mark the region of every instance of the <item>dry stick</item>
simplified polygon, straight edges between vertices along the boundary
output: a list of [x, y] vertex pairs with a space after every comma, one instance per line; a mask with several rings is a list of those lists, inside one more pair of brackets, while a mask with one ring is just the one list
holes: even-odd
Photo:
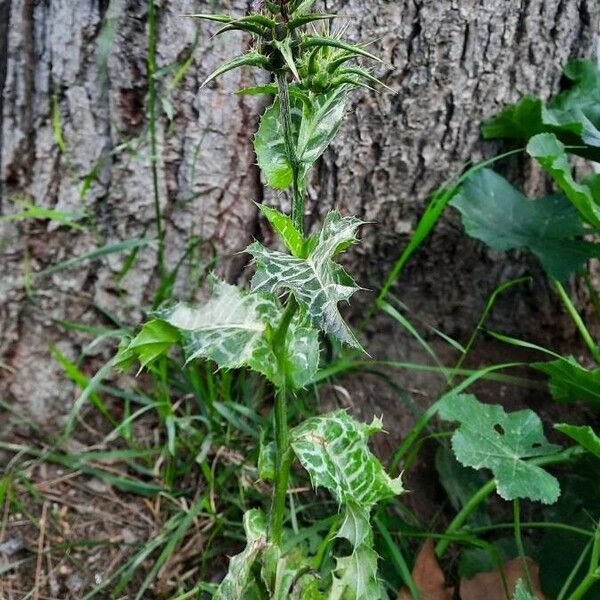
[[32, 600], [40, 600], [40, 583], [42, 567], [43, 551], [47, 518], [48, 501], [45, 499], [42, 508], [42, 512], [39, 523], [39, 527], [40, 531], [38, 539], [36, 564], [35, 583], [32, 598]]

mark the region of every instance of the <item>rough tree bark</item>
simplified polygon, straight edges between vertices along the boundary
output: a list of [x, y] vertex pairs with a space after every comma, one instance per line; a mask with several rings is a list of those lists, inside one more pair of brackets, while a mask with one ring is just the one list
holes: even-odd
[[[136, 319], [157, 284], [156, 250], [145, 247], [123, 279], [118, 278], [128, 253], [113, 254], [39, 279], [30, 276], [43, 268], [101, 246], [155, 233], [147, 112], [147, 1], [141, 0], [0, 0], [0, 147], [1, 213], [6, 216], [21, 209], [14, 199], [27, 198], [40, 206], [87, 213], [89, 226], [81, 232], [42, 221], [0, 221], [0, 396], [16, 400], [40, 423], [65, 410], [73, 394], [48, 347], [55, 344], [66, 356], [77, 356], [85, 338], [58, 325], [59, 319], [93, 325], [105, 322], [109, 313], [116, 319]], [[491, 151], [477, 139], [480, 120], [529, 91], [547, 97], [559, 88], [561, 69], [569, 57], [591, 57], [600, 16], [600, 4], [589, 0], [325, 0], [326, 9], [348, 18], [350, 38], [375, 40], [373, 48], [386, 62], [377, 74], [398, 94], [356, 92], [345, 128], [312, 177], [309, 222], [314, 225], [333, 206], [379, 224], [365, 229], [363, 243], [352, 256], [352, 267], [362, 284], [375, 290], [415, 226], [429, 193], [461, 168], [465, 161]], [[159, 70], [158, 175], [160, 199], [167, 233], [166, 260], [173, 267], [184, 252], [190, 233], [202, 238], [207, 262], [212, 244], [222, 257], [218, 269], [231, 280], [244, 275], [245, 257], [237, 254], [252, 238], [268, 236], [252, 202], [265, 196], [249, 140], [264, 103], [230, 93], [255, 81], [255, 73], [237, 70], [202, 91], [199, 83], [220, 61], [246, 47], [247, 38], [211, 37], [212, 28], [180, 16], [184, 13], [229, 10], [242, 13], [251, 2], [243, 0], [163, 0], [157, 3], [157, 61]], [[397, 291], [427, 321], [460, 338], [471, 329], [488, 292], [504, 279], [532, 268], [528, 260], [493, 256], [465, 237], [450, 214], [403, 276]], [[534, 321], [531, 332], [552, 318], [543, 292], [517, 302], [521, 322]], [[402, 337], [395, 333], [393, 339], [375, 336], [374, 347], [387, 347], [387, 356], [402, 357]], [[100, 362], [91, 360], [83, 364], [91, 373]], [[286, 199], [269, 195], [265, 200], [279, 204]], [[88, 351], [106, 355], [106, 345]], [[64, 153], [57, 142], [58, 130], [64, 139]], [[178, 293], [183, 293], [187, 277], [182, 277]], [[178, 70], [189, 59], [189, 70]]]

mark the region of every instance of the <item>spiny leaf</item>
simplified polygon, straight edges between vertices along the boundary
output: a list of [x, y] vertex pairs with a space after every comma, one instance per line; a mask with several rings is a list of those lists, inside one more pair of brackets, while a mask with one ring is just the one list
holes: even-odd
[[574, 402], [583, 401], [600, 408], [600, 369], [588, 370], [579, 365], [573, 357], [567, 357], [553, 361], [532, 363], [532, 367], [550, 376], [549, 387], [553, 398], [560, 402]]
[[247, 294], [235, 286], [219, 281], [214, 281], [212, 295], [206, 304], [200, 307], [193, 307], [182, 303], [158, 313], [165, 322], [182, 332], [188, 361], [201, 357], [215, 361], [222, 368], [239, 368], [243, 366], [260, 367], [260, 363], [270, 350], [263, 335], [268, 324], [276, 321], [281, 311], [274, 300], [261, 294]]
[[266, 546], [266, 520], [264, 514], [259, 509], [252, 509], [244, 514], [244, 526], [247, 542], [245, 549], [239, 554], [231, 558], [227, 575], [222, 581], [214, 595], [212, 600], [246, 600], [253, 584], [252, 569], [260, 554]]
[[530, 201], [499, 175], [488, 169], [483, 169], [470, 176], [450, 204], [461, 212], [465, 230], [469, 235], [482, 241], [495, 250], [505, 251], [517, 248], [527, 248], [539, 259], [545, 271], [552, 277], [562, 280], [582, 268], [590, 257], [600, 256], [600, 246], [578, 239], [586, 233], [576, 209], [563, 196], [555, 195]]
[[381, 500], [392, 497], [404, 491], [399, 477], [392, 480], [387, 474], [378, 460], [369, 450], [367, 444], [368, 439], [373, 433], [382, 430], [382, 422], [376, 418], [369, 426], [358, 422], [344, 411], [337, 411], [326, 415], [310, 418], [291, 431], [291, 444], [295, 454], [309, 474], [315, 488], [321, 486], [326, 487], [340, 504], [352, 504], [359, 508], [368, 509]]
[[301, 14], [291, 19], [288, 25], [289, 29], [292, 30], [305, 25], [319, 20], [324, 20], [333, 19], [337, 16], [334, 14], [310, 13], [305, 14]]
[[362, 47], [346, 43], [336, 38], [320, 36], [306, 36], [301, 42], [301, 46], [305, 48], [318, 47], [331, 47], [347, 51], [357, 55], [365, 57], [378, 62], [383, 62], [380, 58], [363, 49]]
[[281, 289], [289, 290], [295, 297], [298, 302], [307, 312], [310, 319], [315, 325], [344, 342], [355, 347], [361, 347], [354, 335], [342, 318], [337, 307], [338, 302], [349, 299], [358, 288], [355, 283], [345, 271], [332, 260], [340, 248], [355, 240], [355, 233], [361, 222], [354, 217], [343, 217], [336, 210], [327, 216], [316, 246], [308, 255], [306, 259], [302, 259], [269, 249], [256, 242], [246, 249], [256, 260], [257, 269], [252, 281], [253, 291], [274, 293]]
[[303, 387], [314, 378], [319, 363], [319, 344], [317, 331], [302, 324], [296, 318], [290, 325], [286, 339], [285, 352], [286, 373], [282, 373], [279, 362], [273, 351], [269, 331], [276, 326], [282, 316], [282, 308], [275, 299], [263, 294], [247, 293], [235, 286], [215, 280], [213, 284], [212, 296], [203, 306], [195, 307], [181, 303], [157, 313], [161, 319], [180, 332], [188, 362], [197, 358], [212, 359], [220, 368], [234, 368], [249, 367], [261, 373], [277, 386], [289, 385], [295, 389]]
[[600, 438], [590, 426], [576, 426], [563, 423], [559, 424], [555, 424], [554, 428], [573, 439], [582, 447], [595, 456], [600, 459]]
[[600, 208], [595, 203], [591, 190], [587, 185], [577, 183], [573, 178], [564, 146], [553, 133], [543, 133], [532, 138], [527, 147], [527, 152], [538, 161], [547, 173], [551, 175], [559, 187], [580, 213], [583, 219], [596, 229], [600, 229]]
[[242, 66], [254, 66], [258, 67], [263, 66], [268, 62], [268, 58], [255, 51], [248, 52], [249, 53], [236, 57], [225, 63], [218, 68], [209, 75], [202, 84], [202, 87], [206, 86], [209, 82], [227, 72]]
[[165, 354], [173, 345], [179, 341], [179, 334], [176, 328], [163, 321], [158, 319], [154, 319], [145, 324], [135, 338], [129, 342], [122, 345], [115, 359], [115, 365], [123, 369], [129, 368], [136, 359], [140, 362], [142, 368], [147, 366], [160, 356]]
[[[348, 86], [342, 86], [326, 94], [313, 97], [311, 103], [306, 102], [299, 94], [290, 93], [293, 131], [295, 139], [301, 184], [312, 166], [323, 153], [337, 133], [344, 117], [348, 90]], [[276, 189], [287, 189], [293, 182], [293, 171], [287, 155], [281, 121], [279, 99], [262, 115], [254, 143], [259, 166], [264, 174], [269, 185]]]
[[336, 567], [331, 589], [328, 600], [387, 600], [388, 596], [377, 576], [377, 554], [374, 549], [366, 545], [360, 545], [351, 555], [336, 559]]
[[302, 258], [304, 243], [303, 237], [294, 225], [292, 220], [289, 216], [284, 214], [277, 210], [259, 203], [258, 207], [278, 234], [284, 243], [286, 247], [295, 257]]
[[527, 589], [521, 578], [517, 582], [512, 600], [536, 600], [535, 596], [532, 595]]
[[532, 410], [524, 410], [507, 414], [501, 406], [481, 404], [473, 395], [461, 395], [449, 394], [439, 401], [439, 416], [445, 420], [459, 422], [460, 426], [452, 437], [452, 449], [461, 464], [477, 469], [484, 468], [491, 469], [495, 477], [498, 494], [507, 501], [519, 498], [527, 498], [549, 504], [554, 503], [558, 498], [560, 491], [558, 481], [546, 471], [524, 459], [544, 456], [558, 451], [560, 447], [549, 443], [544, 436], [542, 424], [538, 416]]

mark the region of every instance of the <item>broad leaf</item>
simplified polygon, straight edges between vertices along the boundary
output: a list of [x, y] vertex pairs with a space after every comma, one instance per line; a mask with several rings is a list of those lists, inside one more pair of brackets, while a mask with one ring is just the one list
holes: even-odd
[[489, 139], [520, 139], [525, 140], [537, 134], [546, 131], [542, 119], [543, 104], [539, 98], [531, 96], [526, 96], [517, 103], [506, 107], [496, 116], [489, 120], [483, 123], [481, 130], [484, 138]]
[[577, 183], [573, 178], [564, 145], [560, 142], [554, 134], [544, 133], [536, 136], [531, 139], [527, 147], [528, 153], [537, 160], [547, 173], [551, 175], [558, 186], [577, 209], [584, 220], [596, 229], [600, 231], [600, 207], [595, 203], [592, 192], [587, 185]]
[[156, 319], [150, 321], [144, 325], [139, 333], [131, 341], [123, 343], [115, 359], [115, 365], [123, 369], [129, 368], [135, 360], [139, 360], [142, 369], [146, 367], [160, 356], [166, 354], [171, 347], [179, 341], [179, 334], [176, 328], [160, 320]]
[[[302, 187], [306, 175], [312, 166], [323, 153], [338, 131], [344, 117], [348, 86], [341, 86], [327, 94], [313, 97], [307, 103], [294, 94], [290, 94], [293, 133], [299, 167], [299, 182]], [[254, 142], [259, 166], [264, 174], [269, 185], [276, 189], [287, 189], [293, 182], [293, 171], [285, 146], [283, 127], [281, 121], [279, 99], [263, 114]]]
[[556, 400], [562, 402], [571, 402], [584, 401], [600, 409], [600, 369], [588, 370], [579, 365], [572, 356], [552, 361], [532, 363], [532, 367], [550, 376], [549, 387], [552, 397]]
[[544, 106], [540, 99], [532, 96], [526, 96], [517, 103], [504, 108], [500, 114], [483, 124], [482, 131], [485, 138], [528, 139], [540, 133], [554, 133], [563, 143], [573, 146], [571, 152], [596, 161], [600, 159], [600, 75], [596, 63], [588, 60], [575, 60], [568, 63], [564, 71], [566, 77], [572, 81], [571, 86], [553, 98]]
[[565, 76], [573, 82], [572, 87], [558, 95], [549, 102], [547, 108], [544, 112], [544, 123], [577, 133], [585, 143], [596, 147], [600, 146], [600, 72], [597, 65], [593, 61], [579, 60], [569, 61], [564, 71]]
[[401, 478], [391, 479], [375, 456], [369, 450], [367, 444], [368, 438], [374, 433], [382, 429], [381, 421], [375, 418], [369, 426], [358, 422], [344, 411], [338, 411], [326, 415], [310, 418], [292, 430], [290, 434], [293, 451], [309, 474], [314, 487], [326, 487], [340, 504], [352, 504], [362, 508], [369, 508], [381, 500], [392, 497], [403, 492]]
[[274, 293], [281, 289], [290, 291], [299, 303], [307, 312], [312, 323], [345, 343], [360, 348], [359, 343], [340, 315], [337, 304], [341, 301], [349, 299], [358, 288], [350, 276], [332, 260], [337, 253], [355, 240], [356, 231], [361, 223], [358, 219], [351, 217], [343, 217], [336, 210], [327, 216], [316, 245], [309, 253], [306, 260], [268, 249], [256, 241], [246, 250], [255, 258], [257, 270], [252, 280], [252, 289], [256, 292], [265, 292]]
[[499, 175], [488, 169], [481, 169], [469, 177], [451, 203], [456, 208], [461, 212], [465, 231], [472, 237], [479, 239], [495, 250], [504, 251], [519, 248], [527, 248], [538, 258], [548, 275], [563, 281], [572, 273], [581, 269], [591, 256], [600, 256], [600, 246], [577, 238], [586, 233], [578, 213], [568, 200], [558, 195], [533, 200], [529, 200]]
[[583, 448], [598, 458], [600, 458], [600, 438], [590, 426], [576, 426], [563, 423], [554, 425], [557, 430], [573, 439]]
[[554, 453], [561, 448], [549, 443], [544, 436], [542, 424], [538, 416], [532, 410], [523, 410], [507, 414], [501, 406], [482, 404], [472, 395], [459, 395], [449, 394], [440, 400], [439, 407], [440, 418], [461, 423], [452, 438], [452, 448], [460, 463], [476, 469], [489, 468], [495, 477], [498, 494], [506, 500], [525, 498], [551, 504], [557, 500], [560, 492], [558, 481], [546, 471], [525, 459], [539, 457]]
[[188, 361], [198, 358], [203, 358], [215, 361], [219, 367], [234, 368], [249, 366], [263, 372], [270, 369], [270, 364], [275, 358], [269, 356], [271, 349], [264, 336], [268, 324], [276, 322], [281, 310], [273, 299], [261, 294], [247, 294], [235, 286], [215, 280], [211, 297], [202, 307], [193, 307], [182, 303], [159, 313], [163, 320], [182, 332]]
[[266, 520], [264, 515], [259, 509], [252, 509], [244, 514], [244, 526], [247, 542], [245, 549], [230, 560], [228, 573], [219, 586], [213, 597], [213, 600], [247, 600], [253, 585], [252, 569], [260, 554], [265, 548], [267, 544], [266, 537]]

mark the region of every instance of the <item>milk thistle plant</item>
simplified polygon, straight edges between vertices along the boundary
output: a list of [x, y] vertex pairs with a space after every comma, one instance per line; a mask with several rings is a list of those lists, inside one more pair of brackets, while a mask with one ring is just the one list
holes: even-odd
[[[230, 560], [229, 571], [213, 597], [218, 599], [287, 598], [347, 600], [374, 600], [387, 597], [377, 573], [377, 555], [373, 547], [370, 512], [376, 503], [403, 492], [400, 478], [391, 479], [367, 446], [368, 437], [383, 427], [380, 419], [362, 425], [343, 410], [312, 418], [290, 429], [286, 410], [297, 391], [313, 380], [319, 365], [319, 337], [322, 332], [356, 349], [361, 346], [338, 310], [338, 302], [350, 299], [358, 287], [351, 277], [334, 259], [355, 242], [361, 220], [332, 211], [327, 215], [320, 231], [306, 236], [304, 229], [305, 182], [308, 172], [334, 138], [344, 118], [348, 97], [353, 88], [379, 83], [368, 70], [355, 64], [355, 58], [379, 60], [362, 46], [343, 41], [344, 28], [335, 32], [330, 25], [334, 15], [311, 12], [313, 0], [266, 1], [253, 4], [253, 13], [242, 17], [217, 14], [201, 14], [192, 16], [222, 24], [218, 34], [241, 30], [253, 36], [252, 50], [225, 63], [207, 78], [205, 84], [233, 69], [249, 65], [269, 72], [271, 84], [239, 91], [244, 94], [271, 94], [275, 100], [262, 117], [254, 141], [258, 164], [268, 185], [277, 190], [291, 189], [292, 207], [290, 215], [260, 204], [259, 208], [283, 242], [286, 252], [271, 249], [255, 241], [246, 250], [254, 259], [255, 272], [249, 292], [212, 277], [212, 296], [202, 307], [183, 304], [157, 310], [135, 338], [124, 342], [116, 361], [126, 366], [137, 359], [144, 367], [169, 351], [172, 345], [181, 344], [187, 361], [210, 360], [223, 369], [249, 368], [262, 374], [275, 388], [274, 422], [275, 440], [261, 448], [258, 471], [263, 479], [273, 479], [273, 492], [269, 515], [255, 508], [243, 515], [248, 545], [241, 553]], [[344, 513], [337, 536], [350, 542], [351, 553], [338, 559], [332, 578], [319, 578], [313, 557], [305, 556], [300, 548], [285, 549], [283, 542], [289, 475], [295, 457], [308, 472], [314, 487], [328, 488]]]

